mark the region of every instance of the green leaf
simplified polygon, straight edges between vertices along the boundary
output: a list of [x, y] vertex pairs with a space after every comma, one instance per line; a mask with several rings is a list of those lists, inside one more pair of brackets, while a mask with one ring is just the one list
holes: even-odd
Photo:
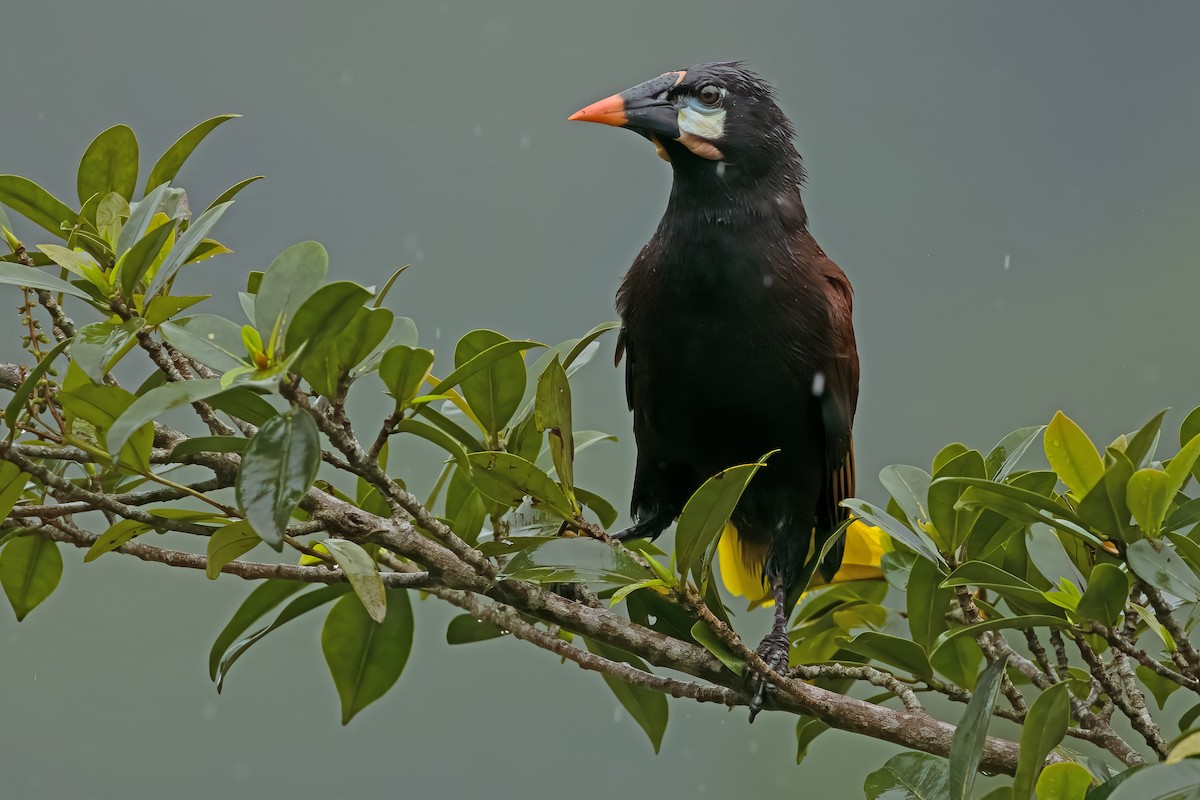
[[146, 323], [140, 318], [135, 317], [117, 324], [108, 321], [89, 324], [78, 329], [72, 349], [72, 359], [93, 382], [102, 383], [105, 376], [134, 343], [136, 335]]
[[[479, 351], [464, 361], [460, 361], [458, 349], [456, 347], [456, 368], [431, 390], [431, 394], [443, 394], [468, 379], [476, 376], [506, 357], [535, 348], [546, 347], [543, 344], [521, 340], [509, 340], [496, 332], [479, 330], [468, 333], [459, 343], [464, 355], [486, 340], [499, 342]], [[464, 339], [467, 343], [464, 347]]]
[[679, 518], [676, 530], [676, 566], [680, 576], [686, 578], [689, 572], [694, 572], [698, 562], [718, 539], [726, 526], [749, 482], [775, 450], [754, 463], [735, 466], [725, 470], [708, 479], [687, 501]]
[[959, 503], [963, 505], [981, 504], [1010, 518], [1025, 522], [1043, 522], [1062, 531], [1078, 536], [1099, 547], [1103, 542], [1087, 530], [1087, 523], [1068, 508], [1036, 492], [1013, 484], [970, 478], [947, 477], [939, 480], [971, 487], [976, 491], [964, 494]]
[[15, 435], [17, 421], [25, 407], [25, 403], [31, 395], [39, 381], [50, 368], [54, 360], [70, 343], [71, 339], [64, 339], [44, 355], [40, 362], [32, 369], [10, 399], [5, 409], [5, 421], [10, 431], [10, 436]]
[[956, 728], [949, 758], [949, 797], [953, 800], [970, 800], [987, 733], [1007, 662], [1007, 656], [1003, 656], [986, 669], [978, 682], [973, 695]]
[[117, 125], [104, 131], [95, 138], [85, 151], [78, 169], [77, 180], [77, 191], [80, 202], [84, 203], [94, 195], [104, 196], [111, 192], [116, 192], [127, 200], [131, 199], [136, 186], [138, 171], [138, 143], [132, 130], [127, 125]]
[[574, 481], [573, 464], [575, 455], [570, 386], [565, 370], [556, 357], [539, 378], [536, 393], [534, 418], [537, 430], [548, 432], [551, 456], [563, 489], [568, 498], [572, 498]]
[[1046, 757], [1063, 740], [1069, 723], [1070, 701], [1069, 687], [1067, 683], [1058, 683], [1052, 685], [1040, 694], [1030, 707], [1021, 734], [1018, 764], [1013, 786], [1013, 800], [1034, 800], [1034, 788]]
[[1131, 514], [1127, 501], [1127, 486], [1134, 472], [1133, 465], [1125, 454], [1110, 450], [1111, 462], [1105, 470], [1101, 480], [1083, 498], [1077, 505], [1078, 516], [1095, 530], [1110, 539], [1127, 540]]
[[344, 726], [360, 711], [379, 698], [395, 684], [404, 669], [412, 648], [414, 626], [410, 600], [405, 590], [387, 590], [387, 613], [380, 622], [374, 621], [357, 599], [350, 597], [341, 598], [331, 610], [323, 627], [321, 641], [323, 653], [341, 700], [341, 721]]
[[974, 690], [979, 676], [979, 667], [983, 660], [983, 654], [974, 638], [968, 637], [959, 637], [947, 640], [944, 646], [934, 650], [930, 657], [931, 664], [935, 670], [957, 685], [970, 690]]
[[9, 514], [24, 491], [26, 484], [30, 477], [27, 473], [22, 472], [19, 467], [9, 462], [0, 462], [0, 518], [7, 518]]
[[396, 424], [395, 433], [410, 433], [426, 440], [440, 447], [450, 454], [454, 461], [465, 474], [470, 474], [471, 464], [467, 452], [459, 442], [451, 436], [437, 428], [413, 419], [405, 419]]
[[[253, 644], [288, 622], [313, 610], [330, 601], [341, 597], [351, 590], [348, 583], [338, 583], [307, 592], [292, 600], [271, 623], [233, 644], [223, 656], [217, 669], [217, 691], [222, 692], [224, 681], [233, 665]], [[358, 600], [354, 598], [346, 598], [359, 609], [364, 618], [370, 621]], [[260, 616], [280, 601], [276, 600], [258, 613]], [[241, 608], [233, 621], [237, 621], [243, 610]]]
[[866, 800], [943, 800], [948, 797], [949, 770], [945, 759], [923, 753], [904, 752], [890, 758], [882, 768], [868, 774], [864, 786]]
[[1171, 491], [1172, 477], [1162, 469], [1144, 468], [1133, 473], [1127, 485], [1126, 501], [1129, 508], [1142, 531], [1149, 536], [1156, 536], [1160, 533], [1163, 521], [1175, 494]]
[[289, 597], [302, 589], [307, 588], [305, 584], [293, 581], [275, 580], [268, 580], [256, 587], [238, 608], [234, 615], [218, 635], [210, 651], [209, 658], [209, 669], [210, 679], [216, 680], [221, 658], [229, 647], [258, 619]]
[[108, 283], [98, 263], [92, 255], [86, 252], [69, 249], [58, 245], [46, 244], [38, 245], [38, 249], [60, 266], [77, 276], [92, 283], [97, 289], [103, 292], [108, 292]]
[[146, 306], [145, 313], [146, 325], [151, 326], [157, 326], [169, 320], [176, 314], [211, 297], [211, 295], [173, 297], [169, 296], [159, 296], [151, 298]]
[[1167, 488], [1171, 496], [1180, 491], [1191, 473], [1197, 470], [1197, 464], [1200, 459], [1200, 434], [1197, 434], [1183, 446], [1179, 453], [1166, 465], [1166, 471], [1172, 481]]
[[924, 533], [911, 530], [908, 526], [888, 513], [864, 501], [856, 499], [842, 500], [841, 505], [851, 511], [854, 515], [870, 525], [881, 528], [890, 538], [905, 545], [922, 557], [939, 565], [946, 566], [946, 562], [931, 539]]
[[137, 430], [175, 408], [211, 397], [221, 391], [220, 380], [215, 378], [190, 380], [165, 384], [134, 400], [108, 431], [106, 439], [110, 454], [117, 453]]
[[309, 351], [329, 346], [347, 326], [371, 295], [366, 288], [349, 281], [336, 281], [320, 287], [305, 299], [296, 310], [291, 323], [287, 328], [283, 352], [289, 354], [296, 352], [307, 341]]
[[385, 282], [382, 288], [378, 291], [372, 304], [373, 309], [380, 309], [385, 299], [398, 277], [409, 268], [412, 264], [405, 264], [394, 271]]
[[18, 621], [22, 620], [51, 594], [58, 585], [62, 572], [62, 559], [56, 542], [38, 535], [18, 535], [6, 543], [0, 551], [0, 584], [8, 598]]
[[43, 289], [89, 300], [93, 299], [91, 294], [84, 290], [58, 278], [47, 274], [38, 269], [10, 263], [0, 263], [0, 283], [37, 289]]
[[932, 668], [925, 652], [920, 645], [910, 640], [873, 631], [865, 631], [851, 640], [842, 642], [841, 646], [845, 649], [887, 665], [899, 668], [918, 677], [928, 678], [932, 677]]
[[1128, 575], [1118, 567], [1109, 563], [1098, 563], [1093, 568], [1088, 585], [1076, 608], [1076, 613], [1079, 618], [1086, 620], [1095, 620], [1107, 626], [1113, 626], [1125, 607], [1130, 588], [1130, 580]]
[[1200, 601], [1200, 580], [1178, 553], [1169, 541], [1142, 539], [1132, 544], [1127, 548], [1126, 557], [1131, 571], [1150, 585], [1190, 602]]
[[891, 465], [882, 469], [879, 475], [879, 480], [899, 506], [915, 529], [928, 532], [928, 526], [931, 520], [927, 499], [932, 477], [919, 468], [906, 465]]
[[372, 620], [382, 624], [386, 615], [386, 597], [385, 588], [374, 559], [361, 545], [347, 540], [335, 538], [323, 541], [324, 546], [340, 567]]
[[255, 532], [276, 550], [282, 549], [283, 538], [289, 519], [315, 478], [320, 464], [321, 445], [316, 425], [305, 412], [289, 411], [275, 416], [265, 422], [249, 443], [241, 462], [236, 481], [236, 493], [238, 505]]
[[1059, 410], [1047, 428], [1044, 441], [1045, 453], [1052, 469], [1076, 497], [1082, 498], [1099, 482], [1105, 470], [1100, 454], [1095, 446], [1079, 426]]
[[1146, 626], [1157, 636], [1169, 652], [1174, 652], [1178, 649], [1173, 637], [1161, 622], [1146, 608], [1136, 603], [1129, 602], [1129, 606]]
[[621, 329], [621, 321], [611, 321], [597, 325], [577, 341], [562, 360], [563, 367], [568, 370], [591, 344], [602, 335], [608, 331]]
[[[649, 689], [628, 684], [618, 679], [602, 673], [603, 679], [623, 707], [644, 731], [652, 743], [655, 753], [659, 752], [662, 739], [668, 723], [668, 705], [665, 695]], [[584, 639], [588, 650], [597, 655], [610, 660], [629, 664], [635, 668], [650, 673], [650, 669], [644, 661], [619, 649], [591, 639]]]
[[565, 520], [575, 515], [571, 502], [559, 486], [543, 471], [530, 462], [512, 454], [492, 451], [469, 453], [467, 457], [472, 466], [470, 480], [483, 494], [498, 502], [514, 508], [520, 505], [524, 496], [529, 495], [535, 504]]
[[967, 625], [950, 630], [940, 636], [935, 647], [935, 652], [946, 646], [947, 642], [964, 635], [976, 636], [980, 633], [987, 631], [1004, 629], [1045, 627], [1059, 629], [1070, 627], [1069, 623], [1062, 618], [1046, 615], [1033, 614], [991, 619]]
[[[1189, 758], [1174, 764], [1158, 764], [1145, 767], [1132, 774], [1120, 773], [1091, 794], [1098, 800], [1200, 800], [1200, 759]], [[1105, 787], [1113, 783], [1118, 783], [1117, 787], [1109, 794], [1104, 793]]]
[[948, 628], [946, 614], [954, 595], [954, 589], [939, 586], [944, 577], [933, 563], [925, 559], [918, 559], [913, 565], [907, 587], [906, 605], [910, 632], [913, 640], [927, 652], [931, 652], [938, 636]]
[[935, 473], [944, 468], [944, 466], [954, 459], [970, 450], [966, 445], [958, 442], [954, 442], [943, 447], [934, 458], [932, 464], [932, 470]]
[[245, 179], [235, 184], [223, 192], [208, 205], [206, 211], [222, 204], [230, 201], [245, 188], [249, 185], [266, 177], [260, 175]]
[[[100, 446], [107, 450], [107, 442], [117, 421], [131, 406], [136, 398], [126, 390], [115, 386], [87, 383], [83, 383], [59, 394], [59, 400], [68, 413], [68, 426], [74, 416], [95, 426]], [[118, 448], [111, 451], [115, 460], [120, 452], [119, 462], [135, 472], [146, 473], [150, 468], [149, 460], [153, 441], [153, 425], [147, 421], [122, 435]]]
[[122, 255], [146, 235], [156, 213], [164, 210], [169, 198], [171, 190], [168, 184], [162, 184], [144, 196], [142, 200], [130, 206], [128, 220], [121, 226], [113, 251], [116, 256]]
[[746, 665], [744, 660], [731, 651], [728, 647], [703, 620], [695, 622], [690, 631], [691, 635], [695, 640], [716, 657], [729, 669], [739, 676], [743, 674]]
[[1168, 699], [1175, 691], [1181, 688], [1180, 684], [1168, 678], [1162, 676], [1145, 666], [1138, 665], [1135, 672], [1137, 676], [1154, 697], [1159, 709], [1163, 710]]
[[281, 343], [291, 321], [302, 303], [324, 283], [328, 270], [328, 254], [323, 246], [313, 241], [305, 241], [292, 245], [275, 258], [264, 274], [255, 300], [254, 311], [255, 315], [254, 324], [267, 342], [274, 340]]
[[0, 202], [60, 238], [65, 238], [63, 228], [72, 226], [78, 215], [69, 207], [34, 182], [16, 175], [0, 175]]
[[151, 525], [136, 520], [122, 519], [114, 523], [102, 534], [96, 539], [85, 554], [84, 559], [85, 563], [93, 561], [102, 555], [118, 548], [139, 535], [153, 529]]
[[155, 272], [146, 291], [146, 296], [156, 295], [166, 287], [195, 251], [233, 202], [225, 202], [206, 211], [188, 226], [187, 230], [177, 241]]
[[596, 514], [601, 526], [607, 529], [613, 524], [618, 516], [617, 510], [604, 498], [592, 492], [576, 487], [575, 491], [576, 499], [584, 506]]
[[1086, 587], [1086, 581], [1066, 551], [1062, 541], [1054, 529], [1043, 523], [1033, 523], [1027, 530], [1025, 538], [1026, 550], [1029, 560], [1039, 573], [1052, 585], [1056, 585], [1061, 577], [1071, 582], [1081, 591]]
[[[468, 374], [459, 374], [461, 392], [489, 436], [494, 439], [498, 433], [513, 417], [524, 393], [527, 379], [522, 351], [531, 347], [530, 343], [521, 343], [523, 347], [509, 350], [502, 355], [492, 359], [487, 365]], [[451, 377], [462, 372], [476, 359], [487, 355], [498, 346], [506, 345], [510, 341], [501, 334], [487, 330], [476, 330], [468, 333], [459, 340], [455, 350], [455, 370]], [[445, 389], [435, 388], [433, 394], [441, 394]], [[438, 385], [449, 383], [449, 378]]]
[[207, 546], [206, 576], [211, 580], [217, 579], [224, 566], [258, 545], [261, 540], [254, 532], [247, 521], [240, 520], [224, 526], [213, 534]]
[[797, 722], [796, 734], [797, 742], [797, 749], [796, 764], [802, 763], [807, 754], [808, 747], [817, 736], [830, 728], [827, 724], [811, 716], [800, 715]]
[[1165, 409], [1158, 414], [1131, 437], [1124, 452], [1136, 468], [1145, 466], [1148, 461], [1152, 459], [1156, 448], [1160, 433], [1161, 423], [1166, 413]]
[[396, 411], [400, 412], [407, 408], [418, 394], [434, 361], [434, 353], [430, 350], [402, 345], [396, 345], [385, 352], [379, 366], [379, 375], [396, 403]]
[[1195, 498], [1182, 504], [1172, 512], [1166, 523], [1164, 529], [1168, 531], [1176, 531], [1200, 523], [1200, 498]]
[[[657, 576], [643, 567], [625, 552], [593, 539], [532, 536], [526, 538], [536, 540], [532, 546], [527, 546], [505, 566], [502, 577], [507, 580], [525, 580], [536, 583], [601, 583], [620, 586], [640, 583]], [[480, 548], [489, 556], [497, 554], [493, 548]]]
[[1047, 426], [1031, 426], [1016, 430], [1004, 437], [989, 453], [985, 461], [988, 478], [998, 482], [1004, 482], [1030, 447], [1042, 434]]
[[384, 339], [393, 324], [394, 314], [386, 309], [370, 309], [356, 308], [352, 319], [329, 343], [316, 349], [311, 348], [305, 352], [299, 371], [317, 393], [331, 398], [337, 393], [340, 381], [355, 367], [364, 361]]
[[171, 145], [155, 164], [146, 183], [145, 191], [149, 191], [152, 187], [172, 181], [187, 159], [202, 140], [214, 129], [228, 120], [241, 117], [240, 115], [230, 114], [211, 118], [195, 126]]
[[1091, 772], [1081, 764], [1070, 762], [1059, 762], [1045, 767], [1036, 783], [1036, 796], [1038, 800], [1084, 800], [1093, 780]]
[[198, 314], [161, 324], [159, 328], [165, 339], [174, 347], [184, 354], [220, 372], [226, 372], [246, 365], [245, 350], [242, 344], [240, 325], [214, 314]]
[[153, 229], [140, 239], [117, 260], [116, 282], [120, 287], [122, 297], [127, 301], [132, 301], [137, 288], [156, 260], [175, 228], [175, 221], [168, 220]]
[[270, 403], [246, 387], [233, 387], [211, 397], [207, 402], [215, 409], [229, 414], [237, 418], [257, 426], [261, 426], [278, 413]]
[[507, 634], [489, 622], [478, 620], [469, 614], [462, 614], [453, 618], [448, 625], [446, 632], [446, 642], [450, 645], [456, 645], [488, 640], [501, 637]]
[[[956, 505], [965, 489], [948, 483], [938, 483], [927, 486], [928, 510], [933, 524], [948, 549], [953, 553], [963, 543], [982, 512], [980, 508], [967, 509]], [[935, 469], [935, 477], [969, 477], [986, 479], [986, 466], [983, 456], [976, 450], [966, 450]]]

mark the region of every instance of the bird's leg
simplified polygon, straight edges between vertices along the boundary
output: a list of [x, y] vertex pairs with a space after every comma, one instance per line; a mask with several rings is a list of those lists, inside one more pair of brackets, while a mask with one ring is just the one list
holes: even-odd
[[[786, 604], [787, 591], [782, 578], [777, 575], [770, 578], [774, 602], [775, 617], [773, 627], [757, 648], [756, 653], [776, 672], [785, 674], [789, 662], [790, 640], [787, 633], [788, 611]], [[747, 689], [751, 698], [749, 703], [750, 713], [749, 719], [751, 723], [762, 708], [771, 686], [766, 676], [756, 671], [750, 671], [747, 683]]]
[[643, 507], [638, 509], [634, 524], [612, 535], [615, 539], [623, 541], [641, 538], [653, 541], [670, 525], [673, 519], [673, 514], [660, 503], [655, 503], [648, 511]]

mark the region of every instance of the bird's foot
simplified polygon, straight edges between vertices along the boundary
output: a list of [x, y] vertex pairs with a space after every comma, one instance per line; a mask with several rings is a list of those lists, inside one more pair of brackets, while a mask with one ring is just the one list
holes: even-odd
[[[789, 662], [790, 640], [785, 630], [775, 629], [764, 638], [756, 650], [757, 654], [777, 673], [786, 674]], [[750, 711], [749, 720], [751, 724], [764, 706], [770, 691], [773, 687], [766, 675], [752, 670], [748, 676], [746, 689], [750, 697], [749, 705]]]
[[670, 522], [668, 519], [664, 524], [659, 518], [653, 518], [636, 522], [632, 525], [611, 535], [615, 539], [622, 542], [634, 539], [645, 539], [653, 542], [663, 531]]

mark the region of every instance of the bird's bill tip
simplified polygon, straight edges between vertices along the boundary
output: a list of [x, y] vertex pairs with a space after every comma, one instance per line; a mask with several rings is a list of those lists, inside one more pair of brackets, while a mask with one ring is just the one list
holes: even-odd
[[621, 94], [615, 94], [586, 106], [568, 117], [568, 121], [578, 121], [593, 122], [615, 126], [625, 126], [628, 121], [625, 100]]

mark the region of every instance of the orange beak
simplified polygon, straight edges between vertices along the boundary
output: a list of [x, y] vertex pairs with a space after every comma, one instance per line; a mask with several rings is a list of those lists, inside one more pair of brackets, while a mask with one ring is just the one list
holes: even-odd
[[578, 121], [593, 122], [615, 126], [625, 126], [628, 122], [625, 100], [621, 94], [615, 94], [587, 106], [568, 117], [568, 121]]

